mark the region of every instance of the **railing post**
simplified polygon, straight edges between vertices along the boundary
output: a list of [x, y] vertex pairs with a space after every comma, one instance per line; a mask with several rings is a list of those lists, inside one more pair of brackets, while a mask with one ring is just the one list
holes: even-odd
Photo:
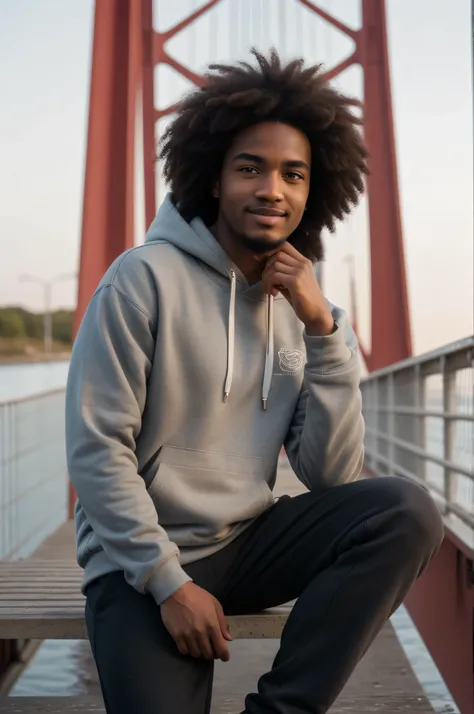
[[[425, 381], [420, 364], [416, 364], [414, 371], [414, 407], [420, 411], [425, 409]], [[426, 416], [415, 417], [414, 444], [426, 451]], [[423, 458], [417, 458], [417, 467], [416, 471], [419, 478], [426, 482], [426, 460]]]
[[[374, 428], [376, 429], [379, 422], [379, 409], [380, 405], [379, 400], [379, 382], [378, 378], [373, 380], [374, 394], [374, 411], [373, 409]], [[379, 463], [377, 459], [379, 452], [380, 441], [377, 435], [374, 438], [374, 456], [372, 464], [372, 467], [375, 472], [379, 470]]]
[[394, 378], [393, 372], [388, 375], [387, 392], [387, 432], [388, 440], [387, 444], [388, 448], [388, 460], [389, 464], [388, 469], [388, 476], [393, 476], [395, 473], [395, 446], [393, 440], [395, 437], [395, 416], [394, 411], [395, 401]]
[[[441, 359], [443, 399], [443, 456], [445, 460], [452, 462], [455, 438], [456, 425], [454, 421], [446, 416], [456, 411], [456, 372], [449, 370], [449, 363], [445, 355]], [[457, 484], [457, 477], [449, 467], [444, 466], [444, 491], [447, 504], [454, 503]]]

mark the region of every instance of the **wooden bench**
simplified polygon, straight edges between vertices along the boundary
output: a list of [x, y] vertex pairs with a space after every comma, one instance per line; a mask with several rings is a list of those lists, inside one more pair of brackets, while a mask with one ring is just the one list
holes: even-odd
[[[25, 640], [66, 639], [87, 639], [87, 634], [84, 615], [85, 599], [80, 590], [82, 571], [73, 560], [35, 559], [20, 561], [0, 561], [0, 639]], [[35, 698], [14, 697], [0, 699], [0, 713], [19, 714], [34, 712], [40, 714], [105, 712], [101, 699], [94, 697], [46, 698]], [[228, 622], [234, 639], [279, 638], [290, 610], [288, 606], [252, 615], [229, 617]]]
[[[0, 562], [0, 639], [36, 640], [51, 639], [87, 639], [84, 615], [85, 600], [80, 591], [82, 572], [72, 560], [34, 559], [15, 562]], [[369, 663], [371, 676], [362, 675], [360, 685], [342, 694], [331, 710], [335, 714], [368, 714], [385, 711], [391, 714], [406, 712], [413, 714], [432, 714], [433, 710], [408, 672], [409, 668], [391, 629], [386, 627], [373, 656], [374, 663]], [[87, 695], [64, 697], [0, 697], [0, 714], [106, 714], [101, 697]], [[234, 639], [279, 638], [290, 611], [291, 604], [283, 607], [247, 616], [230, 617], [228, 620]], [[228, 694], [217, 698], [212, 714], [229, 714]], [[393, 691], [373, 682], [383, 681], [386, 686], [393, 678], [401, 683]], [[390, 661], [384, 664], [384, 657]]]
[[[29, 559], [22, 561], [0, 562], [0, 639], [87, 639], [84, 613], [85, 599], [80, 590], [82, 571], [75, 563], [68, 560], [45, 560]], [[279, 638], [290, 610], [290, 605], [256, 614], [227, 618], [234, 639]]]

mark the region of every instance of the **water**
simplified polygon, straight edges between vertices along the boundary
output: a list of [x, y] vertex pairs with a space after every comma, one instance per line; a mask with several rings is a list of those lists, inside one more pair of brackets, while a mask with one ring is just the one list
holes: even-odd
[[0, 365], [0, 402], [19, 399], [53, 389], [64, 387], [66, 383], [69, 362], [65, 360], [56, 362], [34, 363], [7, 365]]

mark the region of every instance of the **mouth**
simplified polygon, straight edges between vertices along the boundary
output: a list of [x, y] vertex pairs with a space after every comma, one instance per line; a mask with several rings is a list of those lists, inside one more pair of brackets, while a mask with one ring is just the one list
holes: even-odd
[[249, 209], [248, 212], [253, 215], [257, 223], [261, 225], [272, 226], [276, 225], [287, 217], [287, 213], [283, 210], [269, 207], [258, 207]]

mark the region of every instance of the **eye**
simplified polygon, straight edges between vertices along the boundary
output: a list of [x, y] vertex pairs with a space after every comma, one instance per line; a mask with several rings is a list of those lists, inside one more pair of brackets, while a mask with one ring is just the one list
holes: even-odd
[[239, 171], [245, 173], [258, 173], [258, 171], [255, 167], [249, 166], [239, 167]]
[[288, 172], [286, 175], [286, 177], [293, 181], [294, 180], [304, 180], [304, 176], [301, 174], [294, 172]]

